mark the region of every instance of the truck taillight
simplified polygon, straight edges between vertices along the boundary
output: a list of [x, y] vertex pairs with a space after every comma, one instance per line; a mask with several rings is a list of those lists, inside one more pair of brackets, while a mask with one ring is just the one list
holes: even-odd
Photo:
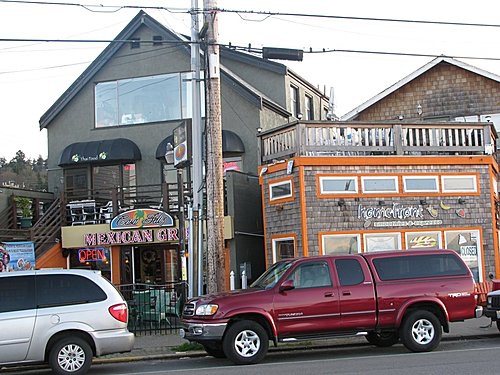
[[114, 305], [110, 307], [109, 307], [108, 311], [113, 317], [119, 321], [126, 323], [128, 322], [128, 309], [126, 304], [124, 303], [119, 303], [121, 304]]

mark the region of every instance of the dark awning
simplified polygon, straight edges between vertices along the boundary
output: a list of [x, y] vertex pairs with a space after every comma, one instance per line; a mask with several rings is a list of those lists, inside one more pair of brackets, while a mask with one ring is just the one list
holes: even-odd
[[[235, 133], [231, 131], [227, 130], [222, 130], [222, 148], [224, 157], [239, 156], [245, 152], [245, 148], [243, 143], [240, 137]], [[174, 144], [173, 135], [168, 135], [158, 146], [156, 152], [156, 159], [160, 160], [164, 160], [166, 149], [167, 143]]]
[[141, 159], [141, 153], [137, 145], [130, 140], [123, 138], [116, 139], [74, 143], [65, 148], [61, 155], [59, 166], [71, 166], [85, 164], [97, 164], [126, 163], [133, 162]]

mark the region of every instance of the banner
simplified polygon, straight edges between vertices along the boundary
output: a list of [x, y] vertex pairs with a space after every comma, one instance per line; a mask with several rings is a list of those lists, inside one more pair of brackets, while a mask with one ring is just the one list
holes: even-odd
[[5, 272], [29, 270], [35, 269], [35, 255], [33, 242], [5, 242], [0, 244], [0, 272]]

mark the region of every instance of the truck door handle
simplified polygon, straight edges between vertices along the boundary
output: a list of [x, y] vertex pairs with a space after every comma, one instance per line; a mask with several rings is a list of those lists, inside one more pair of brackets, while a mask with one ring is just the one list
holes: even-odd
[[351, 295], [351, 292], [349, 291], [344, 291], [341, 293], [345, 296], [347, 296]]
[[324, 295], [326, 297], [332, 297], [334, 296], [333, 292], [325, 292]]

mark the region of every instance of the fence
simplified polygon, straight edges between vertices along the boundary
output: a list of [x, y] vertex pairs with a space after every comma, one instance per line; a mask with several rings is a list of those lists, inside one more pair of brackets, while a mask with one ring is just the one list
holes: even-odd
[[134, 284], [122, 284], [117, 286], [127, 302], [129, 307], [129, 330], [137, 335], [146, 335], [175, 333], [178, 329], [183, 306], [185, 301], [187, 286], [187, 282], [179, 282], [160, 285], [138, 283]]

